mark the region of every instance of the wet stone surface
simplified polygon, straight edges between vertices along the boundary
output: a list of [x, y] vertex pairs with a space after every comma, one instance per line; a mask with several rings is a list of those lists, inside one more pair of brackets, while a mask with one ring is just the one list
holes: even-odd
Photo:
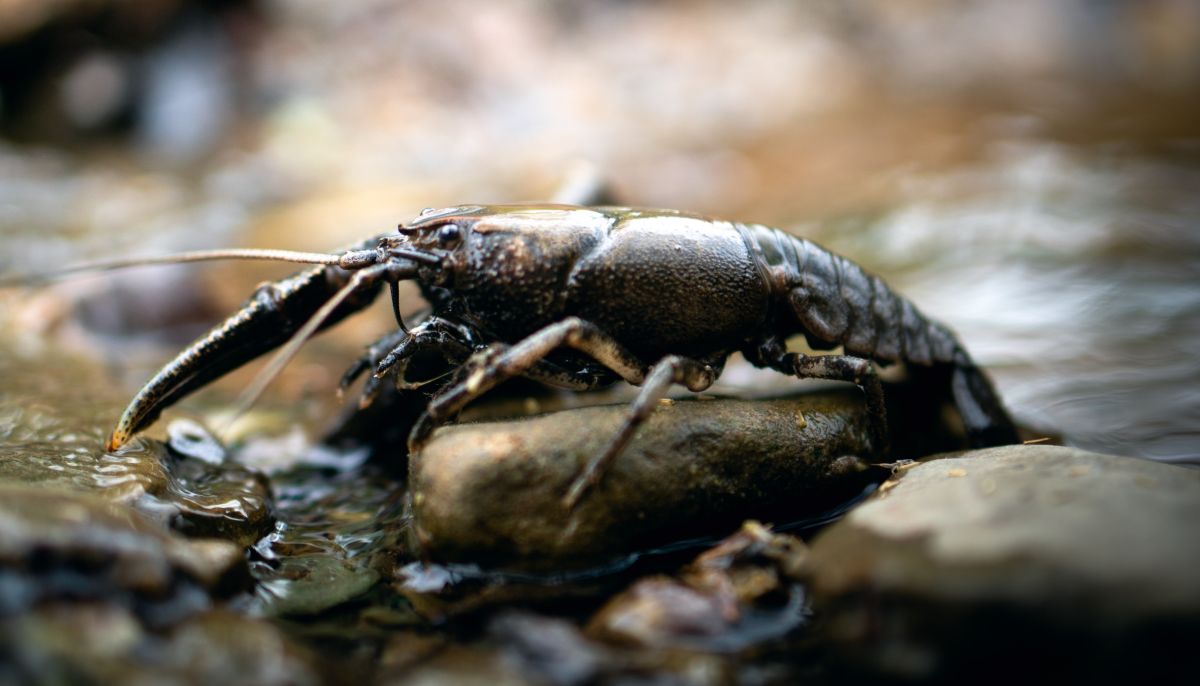
[[561, 501], [581, 466], [604, 447], [627, 413], [627, 405], [582, 408], [530, 419], [442, 428], [410, 465], [415, 544], [425, 557], [442, 562], [470, 562], [488, 568], [560, 570], [605, 564], [622, 555], [690, 538], [730, 532], [749, 516], [783, 523], [821, 512], [852, 497], [883, 472], [867, 467], [873, 453], [860, 394], [852, 389], [765, 401], [692, 399], [662, 404], [594, 488], [569, 513]]
[[[509, 598], [487, 618], [471, 615], [487, 628], [481, 642], [463, 645], [408, 641], [389, 646], [389, 661], [405, 659], [408, 669], [398, 683], [477, 683], [482, 672], [500, 683], [578, 684], [663, 682], [705, 684], [794, 681], [812, 658], [803, 644], [803, 629], [810, 615], [796, 577], [808, 550], [798, 538], [773, 533], [758, 523], [750, 523], [709, 550], [647, 576], [630, 575], [591, 584], [590, 601], [552, 602], [554, 608], [516, 609], [530, 604], [533, 595]], [[566, 586], [586, 587], [578, 582], [565, 582]]]
[[[105, 432], [128, 398], [96, 363], [40, 339], [5, 335], [0, 342], [0, 502], [0, 683], [160, 683], [177, 679], [197, 683], [318, 683], [303, 653], [271, 624], [222, 609], [247, 606], [254, 583], [244, 552], [271, 524], [271, 495], [263, 476], [186, 441], [173, 441], [180, 451], [150, 439], [138, 439], [115, 455], [102, 451]], [[46, 388], [47, 369], [70, 380]]]
[[1132, 678], [1177, 677], [1197, 668], [1194, 647], [1200, 633], [1200, 542], [1193, 528], [1200, 519], [1200, 470], [1058, 447], [1012, 446], [949, 456], [908, 468], [814, 541], [807, 572], [827, 640], [842, 654], [844, 669], [908, 679], [973, 675], [985, 664], [991, 681], [1004, 682], [1036, 668], [1041, 674], [1084, 675], [1099, 683]]
[[678, 578], [660, 576], [643, 578], [612, 599], [588, 623], [588, 634], [608, 641], [650, 648], [679, 647], [730, 653], [785, 635], [802, 624], [808, 616], [804, 592], [797, 580], [807, 556], [807, 548], [798, 538], [775, 534], [757, 522], [747, 522], [739, 531], [697, 557], [680, 571]]
[[[126, 398], [114, 387], [98, 365], [40, 341], [6, 336], [0, 343], [0, 377], [5, 381], [0, 387], [0, 479], [7, 482], [35, 483], [97, 492], [112, 500], [128, 502], [148, 493], [161, 493], [167, 490], [170, 477], [159, 453], [140, 441], [118, 456], [103, 453], [104, 427]], [[71, 388], [46, 393], [44, 375], [49, 368], [71, 380]]]

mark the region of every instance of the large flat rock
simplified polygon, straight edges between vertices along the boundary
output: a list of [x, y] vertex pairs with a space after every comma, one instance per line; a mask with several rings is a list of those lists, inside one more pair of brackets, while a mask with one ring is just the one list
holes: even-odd
[[1105, 681], [1118, 675], [1175, 675], [1181, 657], [1197, 667], [1195, 642], [1200, 636], [1200, 537], [1194, 529], [1200, 518], [1200, 470], [1057, 447], [1011, 446], [938, 458], [905, 470], [814, 541], [810, 562], [811, 585], [828, 637], [854, 667], [894, 676], [919, 677], [965, 673], [994, 679], [1017, 678], [1043, 669]]

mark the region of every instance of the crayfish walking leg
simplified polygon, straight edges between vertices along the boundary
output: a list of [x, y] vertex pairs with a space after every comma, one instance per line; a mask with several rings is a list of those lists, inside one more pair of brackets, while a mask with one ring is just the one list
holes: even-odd
[[701, 392], [712, 385], [721, 368], [708, 363], [671, 354], [654, 365], [637, 396], [630, 406], [630, 411], [621, 427], [605, 449], [590, 460], [575, 478], [563, 499], [563, 506], [568, 510], [572, 510], [586, 491], [597, 483], [612, 461], [621, 454], [632, 438], [638, 427], [648, 419], [660, 400], [664, 398], [672, 385], [680, 384], [695, 392]]
[[711, 363], [673, 355], [648, 368], [635, 356], [609, 336], [588, 322], [572, 317], [546, 327], [512, 346], [492, 347], [476, 366], [468, 371], [464, 378], [439, 392], [430, 402], [425, 413], [414, 427], [410, 436], [409, 454], [415, 453], [436, 427], [452, 418], [470, 402], [505, 380], [525, 374], [541, 363], [546, 355], [563, 346], [574, 348], [591, 356], [631, 384], [644, 386], [632, 405], [625, 422], [604, 451], [590, 461], [572, 483], [563, 501], [566, 508], [571, 509], [587, 489], [598, 480], [606, 466], [622, 452], [634, 434], [672, 384], [681, 383], [694, 392], [703, 391], [711, 385], [721, 369]]
[[875, 448], [882, 456], [889, 452], [889, 431], [887, 422], [883, 388], [877, 372], [871, 361], [863, 358], [847, 355], [831, 355], [809, 356], [789, 352], [784, 359], [782, 367], [791, 369], [793, 374], [800, 379], [808, 378], [849, 382], [857, 385], [864, 391], [871, 434], [876, 443]]
[[425, 413], [413, 428], [409, 442], [410, 453], [416, 452], [436, 427], [448, 421], [456, 415], [469, 403], [507, 379], [523, 375], [554, 350], [564, 346], [577, 349], [590, 355], [632, 384], [640, 385], [645, 377], [642, 363], [622, 346], [593, 325], [574, 316], [540, 330], [511, 346], [493, 345], [479, 358], [470, 363], [464, 378], [443, 389], [430, 400]]

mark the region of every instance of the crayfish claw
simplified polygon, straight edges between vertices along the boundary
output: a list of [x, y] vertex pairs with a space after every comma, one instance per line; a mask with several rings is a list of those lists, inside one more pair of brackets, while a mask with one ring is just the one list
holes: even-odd
[[116, 451], [125, 444], [129, 440], [129, 436], [123, 434], [113, 430], [108, 436], [104, 445], [104, 449], [106, 453], [112, 453]]
[[399, 360], [399, 356], [393, 350], [377, 365], [372, 375], [374, 379], [381, 379], [385, 378], [390, 370], [396, 365]]

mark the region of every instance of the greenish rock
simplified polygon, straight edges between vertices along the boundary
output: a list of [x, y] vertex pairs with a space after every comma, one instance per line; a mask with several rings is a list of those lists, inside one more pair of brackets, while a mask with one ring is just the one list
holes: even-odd
[[[257, 610], [264, 615], [295, 617], [317, 615], [351, 601], [372, 590], [383, 575], [389, 573], [403, 553], [402, 540], [408, 527], [399, 483], [369, 468], [335, 475], [321, 470], [303, 469], [275, 474], [273, 484], [281, 493], [275, 530], [255, 545], [257, 561], [252, 566], [257, 581]], [[410, 612], [396, 613], [381, 612], [381, 616], [403, 614], [412, 617]]]
[[562, 499], [583, 464], [604, 449], [628, 411], [625, 404], [568, 410], [529, 419], [444, 427], [409, 464], [415, 544], [430, 560], [526, 570], [560, 570], [604, 563], [618, 556], [693, 537], [726, 535], [749, 517], [782, 523], [818, 513], [860, 492], [872, 471], [865, 465], [874, 457], [861, 396], [854, 388], [771, 400], [692, 399], [666, 402], [658, 408], [596, 486], [569, 512]]
[[1174, 681], [1200, 667], [1194, 648], [1200, 637], [1200, 540], [1194, 529], [1200, 518], [1200, 470], [1051, 446], [1010, 446], [947, 456], [902, 470], [873, 496], [819, 536], [812, 545], [808, 574], [825, 637], [842, 658], [840, 666], [856, 673], [910, 679], [978, 677], [1001, 683], [1037, 673], [1105, 683], [1136, 678]]
[[297, 560], [289, 560], [289, 571], [294, 577], [286, 580], [267, 580], [262, 582], [259, 594], [268, 598], [266, 605], [272, 613], [279, 615], [314, 615], [347, 602], [365, 593], [373, 587], [379, 578], [379, 573], [371, 567], [342, 560], [334, 556], [309, 555]]

